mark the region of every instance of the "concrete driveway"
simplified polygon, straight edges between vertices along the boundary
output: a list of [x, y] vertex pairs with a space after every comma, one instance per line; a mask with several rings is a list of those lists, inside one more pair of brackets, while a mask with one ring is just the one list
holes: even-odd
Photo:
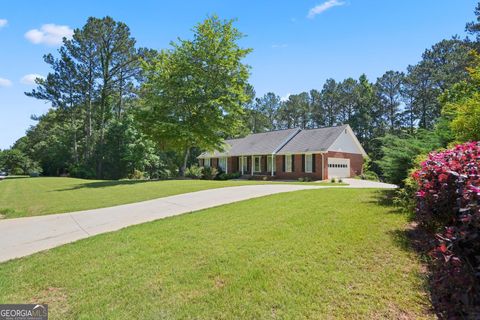
[[0, 262], [6, 261], [15, 258], [21, 257], [95, 235], [118, 230], [125, 227], [177, 215], [253, 198], [285, 192], [311, 189], [326, 188], [319, 186], [289, 185], [258, 185], [231, 187], [207, 190], [183, 194], [119, 206], [68, 213], [12, 219], [0, 221]]
[[350, 185], [345, 187], [350, 188], [371, 188], [390, 189], [394, 189], [399, 187], [397, 185], [373, 181], [357, 179], [347, 178], [346, 178], [342, 180], [344, 181], [344, 182], [349, 184]]
[[[21, 257], [95, 235], [118, 230], [133, 225], [204, 209], [235, 202], [279, 193], [309, 189], [330, 188], [326, 186], [317, 186], [313, 183], [309, 185], [272, 184], [230, 187], [206, 190], [172, 196], [146, 201], [106, 208], [95, 209], [75, 212], [23, 218], [11, 219], [0, 221], [0, 262], [6, 261], [15, 258]], [[349, 186], [334, 188], [393, 188], [397, 186], [370, 181], [351, 179], [343, 179]]]

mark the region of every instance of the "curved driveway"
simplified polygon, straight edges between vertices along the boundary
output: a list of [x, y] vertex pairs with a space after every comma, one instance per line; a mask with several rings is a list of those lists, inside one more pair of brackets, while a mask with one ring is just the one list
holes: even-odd
[[146, 201], [112, 207], [88, 210], [69, 213], [11, 219], [0, 221], [0, 262], [29, 255], [33, 253], [48, 249], [105, 232], [115, 231], [128, 226], [195, 211], [244, 200], [278, 193], [309, 189], [323, 188], [319, 186], [286, 185], [261, 185], [243, 186], [212, 189], [172, 196]]
[[[125, 227], [177, 215], [240, 201], [279, 193], [309, 189], [328, 188], [324, 186], [276, 184], [264, 185], [241, 186], [212, 189], [172, 196], [146, 201], [112, 207], [59, 214], [12, 219], [0, 221], [0, 262], [21, 257], [95, 235], [118, 230]], [[373, 185], [359, 180], [354, 182], [346, 188], [388, 188], [392, 185], [378, 184]]]

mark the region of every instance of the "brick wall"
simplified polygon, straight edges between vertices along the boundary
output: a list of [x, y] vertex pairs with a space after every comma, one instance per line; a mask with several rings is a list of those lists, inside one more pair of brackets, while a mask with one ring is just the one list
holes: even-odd
[[239, 172], [238, 161], [239, 157], [229, 157], [227, 158], [228, 166], [228, 173], [232, 173]]
[[293, 172], [283, 172], [283, 156], [279, 155], [276, 156], [276, 165], [277, 170], [276, 177], [279, 179], [287, 179], [296, 180], [301, 177], [308, 177], [314, 180], [322, 180], [322, 154], [315, 154], [315, 171], [311, 173], [307, 173], [302, 171], [303, 165], [302, 166], [303, 158], [301, 154], [295, 154], [294, 157], [294, 165]]
[[[315, 154], [315, 172], [307, 173], [302, 171], [302, 163], [303, 159], [301, 154], [294, 155], [294, 172], [283, 172], [283, 156], [277, 155], [275, 159], [276, 167], [275, 177], [279, 179], [287, 179], [296, 180], [301, 177], [309, 177], [313, 180], [317, 180], [328, 179], [328, 158], [345, 158], [350, 159], [350, 175], [352, 177], [362, 174], [363, 160], [363, 155], [340, 152], [329, 152], [323, 155], [324, 159], [323, 166], [323, 172], [325, 173], [322, 178], [322, 154]], [[238, 161], [239, 157], [228, 157], [228, 173], [241, 172], [241, 168]], [[272, 173], [266, 171], [266, 160], [267, 156], [262, 156], [261, 163], [262, 172], [255, 174], [264, 175], [269, 175]], [[245, 175], [250, 175], [252, 167], [252, 156], [247, 157], [248, 171], [244, 172]], [[219, 162], [218, 158], [211, 158], [211, 166], [217, 168]], [[199, 161], [200, 166], [204, 165], [201, 158]]]

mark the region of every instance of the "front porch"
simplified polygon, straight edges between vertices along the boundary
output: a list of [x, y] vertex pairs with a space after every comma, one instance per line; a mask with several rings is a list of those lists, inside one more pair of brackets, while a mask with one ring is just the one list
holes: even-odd
[[205, 159], [199, 159], [199, 166], [212, 166], [226, 173], [239, 173], [243, 178], [259, 180], [268, 179], [268, 180], [277, 179], [296, 180], [299, 178], [309, 178], [312, 180], [322, 180], [326, 179], [326, 165], [323, 153], [316, 154], [300, 154], [278, 155], [251, 155], [224, 157]]

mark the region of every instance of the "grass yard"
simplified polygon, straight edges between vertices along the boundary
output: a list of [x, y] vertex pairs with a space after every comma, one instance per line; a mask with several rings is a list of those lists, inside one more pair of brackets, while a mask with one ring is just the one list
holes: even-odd
[[[0, 218], [13, 218], [51, 214], [99, 208], [136, 202], [190, 192], [222, 187], [248, 185], [266, 183], [282, 183], [280, 182], [246, 181], [235, 180], [225, 181], [191, 180], [143, 181], [131, 181], [125, 180], [121, 181], [89, 180], [70, 178], [46, 177], [38, 178], [17, 177], [0, 181]], [[331, 185], [338, 186], [339, 184], [331, 184], [327, 182], [320, 182], [313, 185]], [[299, 185], [299, 182], [292, 182]]]
[[136, 226], [83, 240], [28, 257], [0, 264], [0, 303], [48, 303], [51, 319], [319, 319], [417, 319], [433, 317], [428, 313], [429, 300], [426, 291], [420, 262], [415, 254], [406, 248], [404, 234], [408, 218], [377, 202], [383, 191], [362, 189], [339, 189], [333, 188], [285, 193], [232, 204]]

